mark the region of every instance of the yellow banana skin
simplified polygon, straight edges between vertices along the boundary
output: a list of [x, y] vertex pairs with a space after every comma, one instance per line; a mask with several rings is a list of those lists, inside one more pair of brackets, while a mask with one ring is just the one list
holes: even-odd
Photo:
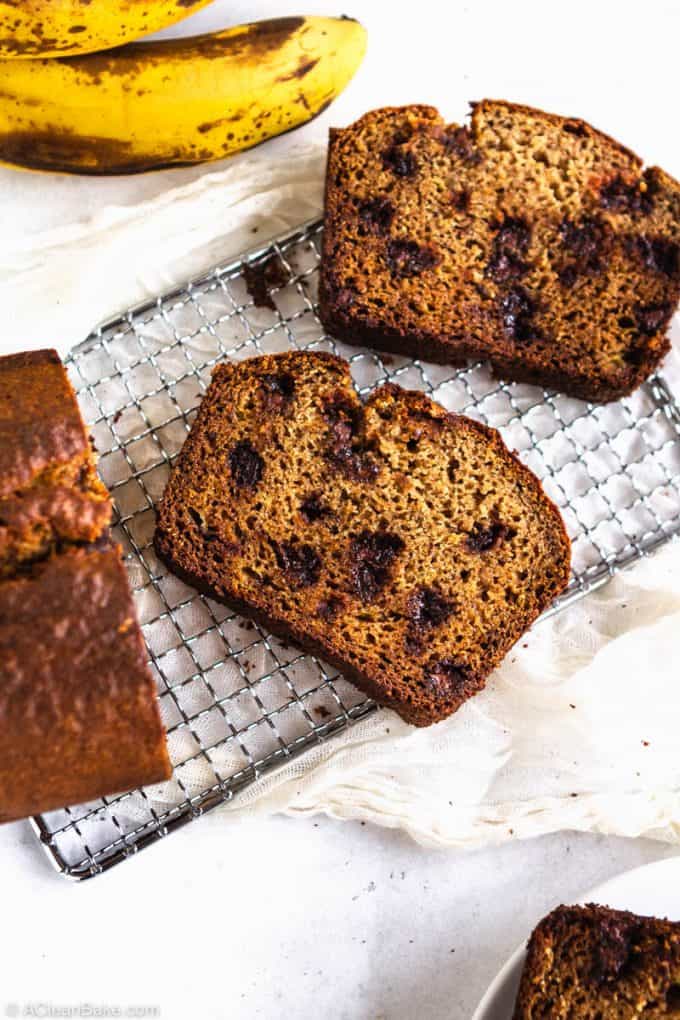
[[0, 58], [28, 58], [36, 56], [48, 57], [87, 53], [120, 45], [178, 22], [208, 4], [211, 0], [0, 0]]
[[314, 118], [343, 90], [365, 55], [366, 31], [354, 20], [342, 18], [300, 17], [264, 21], [189, 39], [142, 43], [99, 54], [61, 59], [0, 61], [0, 162], [32, 169], [89, 174], [125, 174], [214, 160], [248, 148]]

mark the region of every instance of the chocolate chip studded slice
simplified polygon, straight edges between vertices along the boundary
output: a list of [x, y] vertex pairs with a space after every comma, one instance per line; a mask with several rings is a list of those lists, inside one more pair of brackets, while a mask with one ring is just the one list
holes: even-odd
[[454, 365], [469, 359], [489, 361], [500, 378], [538, 383], [589, 400], [606, 402], [631, 392], [656, 368], [669, 347], [667, 329], [680, 295], [680, 185], [658, 168], [645, 169], [633, 153], [585, 123], [501, 101], [486, 100], [474, 105], [469, 128], [446, 124], [434, 108], [419, 106], [374, 110], [346, 129], [330, 132], [320, 296], [321, 317], [328, 332], [342, 341]]
[[680, 924], [659, 918], [647, 917], [594, 904], [582, 906], [558, 906], [539, 923], [530, 937], [512, 1020], [534, 1020], [551, 1017], [597, 1020], [642, 1017], [653, 1020], [680, 1016]]
[[[154, 543], [159, 556], [183, 579], [332, 663], [378, 701], [395, 709], [406, 720], [422, 726], [446, 717], [483, 686], [488, 673], [568, 580], [569, 547], [561, 519], [534, 477], [506, 449], [497, 433], [465, 418], [452, 415], [423, 395], [390, 385], [378, 388], [363, 405], [353, 388], [348, 363], [329, 355], [294, 352], [218, 366], [160, 503]], [[263, 411], [263, 395], [275, 399]]]

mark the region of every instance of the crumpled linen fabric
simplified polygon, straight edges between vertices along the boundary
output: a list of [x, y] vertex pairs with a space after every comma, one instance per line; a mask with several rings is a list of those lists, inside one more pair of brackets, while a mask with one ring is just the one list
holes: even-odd
[[[442, 847], [476, 846], [566, 829], [680, 840], [680, 543], [673, 542], [614, 578], [601, 589], [533, 627], [490, 678], [486, 689], [449, 719], [425, 730], [411, 728], [389, 711], [381, 711], [246, 789], [218, 813], [226, 822], [232, 812], [283, 812], [293, 816], [318, 812], [403, 829], [422, 845]], [[240, 158], [227, 168], [138, 205], [103, 208], [95, 217], [23, 239], [7, 239], [0, 254], [0, 299], [13, 329], [1, 352], [53, 345], [64, 355], [101, 320], [185, 280], [321, 213], [325, 149], [310, 145], [276, 163], [258, 156]], [[147, 789], [153, 807], [163, 810], [178, 799], [177, 785], [163, 784]], [[210, 784], [199, 760], [185, 780], [190, 792]], [[674, 379], [680, 378], [674, 354], [665, 372]]]

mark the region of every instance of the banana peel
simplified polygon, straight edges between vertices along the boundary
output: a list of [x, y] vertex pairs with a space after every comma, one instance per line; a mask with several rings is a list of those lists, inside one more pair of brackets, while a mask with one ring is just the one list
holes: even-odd
[[18, 0], [0, 0], [0, 58], [20, 58], [65, 56], [92, 52], [121, 45], [180, 21], [208, 4], [212, 0]]
[[243, 150], [304, 123], [321, 113], [345, 87], [364, 57], [367, 33], [359, 23], [349, 18], [291, 17], [253, 23], [193, 38], [133, 44], [102, 53], [54, 59], [0, 61], [0, 163], [32, 169], [85, 174], [128, 174], [219, 159]]

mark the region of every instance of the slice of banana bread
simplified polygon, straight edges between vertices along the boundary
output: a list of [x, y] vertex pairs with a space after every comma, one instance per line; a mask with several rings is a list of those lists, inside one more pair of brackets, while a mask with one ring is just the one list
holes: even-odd
[[583, 122], [500, 101], [474, 103], [470, 126], [446, 125], [436, 110], [426, 106], [380, 109], [367, 114], [346, 129], [331, 131], [326, 183], [326, 200], [319, 310], [326, 329], [341, 340], [455, 365], [470, 359], [487, 359], [501, 378], [539, 383], [591, 401], [607, 401], [629, 393], [649, 375], [670, 347], [665, 333], [680, 296], [680, 185], [657, 167], [644, 170], [637, 156]]
[[75, 395], [59, 357], [55, 350], [39, 350], [0, 357], [0, 578], [10, 576], [23, 566], [47, 554], [59, 544], [96, 541], [107, 529], [111, 518], [111, 506], [107, 490], [97, 476], [95, 457], [82, 420]]
[[560, 515], [535, 478], [506, 448], [497, 432], [463, 417], [450, 414], [423, 394], [388, 385], [375, 390], [363, 406], [353, 387], [348, 363], [328, 354], [293, 352], [219, 365], [161, 499], [154, 542], [159, 556], [183, 579], [337, 666], [374, 698], [416, 725], [427, 725], [448, 715], [479, 689], [513, 643], [568, 582], [569, 544]]
[[586, 906], [560, 906], [540, 922], [531, 937], [514, 1012], [514, 1020], [632, 1020], [643, 1016], [648, 1020], [680, 1016], [680, 924], [590, 904]]

